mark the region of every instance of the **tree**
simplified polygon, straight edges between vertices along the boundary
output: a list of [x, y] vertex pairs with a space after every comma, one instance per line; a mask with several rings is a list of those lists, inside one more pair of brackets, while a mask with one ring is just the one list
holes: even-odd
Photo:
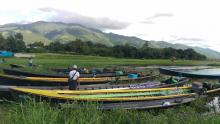
[[0, 50], [6, 49], [5, 48], [5, 39], [1, 33], [0, 34]]
[[143, 44], [142, 48], [149, 47], [149, 45], [148, 41], [145, 41], [144, 46]]
[[121, 46], [117, 45], [112, 48], [114, 58], [115, 57], [119, 57], [117, 58], [124, 57], [124, 54], [121, 48]]
[[28, 45], [26, 51], [29, 52], [39, 53], [46, 52], [47, 51], [43, 43], [41, 42], [35, 42], [33, 43]]
[[6, 38], [5, 49], [13, 52], [21, 52], [25, 51], [26, 46], [25, 45], [24, 41], [23, 40], [23, 35], [20, 33], [13, 33], [11, 34]]
[[64, 51], [64, 44], [62, 44], [58, 41], [56, 41], [52, 43], [49, 44], [51, 45], [47, 46], [48, 50], [55, 52], [54, 51], [56, 52], [57, 51]]
[[44, 44], [41, 42], [35, 42], [33, 43], [28, 45], [28, 46], [33, 48], [40, 47], [44, 47]]

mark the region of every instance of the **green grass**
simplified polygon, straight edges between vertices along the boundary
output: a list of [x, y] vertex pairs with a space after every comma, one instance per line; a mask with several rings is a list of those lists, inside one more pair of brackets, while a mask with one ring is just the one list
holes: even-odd
[[65, 68], [70, 67], [75, 64], [79, 66], [77, 67], [96, 68], [111, 67], [122, 68], [122, 66], [130, 66], [131, 68], [135, 66], [148, 66], [153, 65], [164, 66], [168, 65], [171, 66], [175, 65], [180, 66], [195, 65], [193, 66], [202, 65], [211, 65], [218, 66], [220, 65], [220, 61], [207, 60], [205, 61], [196, 61], [188, 60], [182, 61], [184, 60], [178, 60], [174, 63], [173, 64], [170, 60], [160, 59], [126, 59], [109, 57], [89, 56], [84, 55], [66, 54], [45, 53], [37, 53], [35, 58], [33, 58], [33, 64], [38, 66], [35, 68], [31, 68], [27, 66], [28, 64], [28, 58], [15, 58], [17, 57], [6, 58], [6, 63], [2, 64], [0, 64], [0, 67], [9, 67], [9, 64], [19, 64], [24, 65], [27, 67], [20, 70], [35, 72], [44, 72], [52, 74], [56, 74], [54, 72], [50, 71], [49, 72], [49, 68]]
[[[76, 64], [80, 66], [91, 67], [101, 67], [108, 66], [127, 65], [136, 65], [140, 66], [155, 65], [176, 65], [180, 66], [189, 65], [213, 65], [217, 66], [220, 65], [220, 61], [207, 60], [205, 61], [179, 60], [178, 60], [174, 63], [173, 64], [170, 60], [158, 59], [122, 59], [110, 57], [89, 56], [81, 55], [58, 54], [49, 53], [44, 53], [40, 54], [36, 54], [36, 58], [32, 59], [34, 64], [46, 67], [64, 67], [71, 66], [74, 64]], [[23, 64], [27, 65], [28, 59], [26, 58], [18, 58], [12, 57], [14, 58], [8, 58], [6, 59], [7, 63]]]
[[[7, 105], [7, 109], [4, 114], [0, 114], [1, 124], [62, 124], [75, 124], [73, 123], [82, 124], [216, 124], [220, 123], [220, 116], [217, 114], [207, 116], [202, 113], [201, 109], [197, 109], [192, 106], [194, 105], [188, 106], [182, 106], [175, 108], [160, 110], [142, 111], [117, 109], [109, 111], [104, 111], [96, 109], [96, 103], [86, 103], [82, 104], [78, 103], [68, 103], [60, 105], [52, 105], [48, 103], [44, 102], [37, 102], [33, 100], [27, 100], [29, 101], [18, 103], [14, 102]], [[76, 108], [80, 105], [83, 108]]]

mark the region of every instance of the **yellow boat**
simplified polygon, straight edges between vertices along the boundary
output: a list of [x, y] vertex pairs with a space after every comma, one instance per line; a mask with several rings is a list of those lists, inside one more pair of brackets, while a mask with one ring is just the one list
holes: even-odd
[[[68, 78], [52, 78], [48, 77], [50, 78], [46, 77], [26, 77], [25, 79], [36, 81], [44, 81], [59, 82], [67, 82], [68, 80]], [[115, 78], [111, 77], [104, 77], [102, 78], [79, 78], [79, 82], [83, 82], [81, 83], [86, 82], [98, 82], [107, 81], [111, 81]]]
[[[68, 81], [68, 78], [60, 78], [42, 77], [30, 77], [18, 76], [6, 75], [0, 74], [0, 80], [1, 80], [0, 84], [3, 85], [7, 85], [24, 86], [66, 86]], [[124, 81], [133, 81], [146, 80], [151, 78], [153, 76], [145, 76], [147, 77], [142, 77], [135, 79], [130, 79], [126, 77], [122, 77], [119, 79], [115, 77], [109, 77], [91, 78], [79, 78], [79, 81], [81, 85], [92, 84], [100, 84], [105, 83], [119, 81], [117, 82]]]
[[165, 88], [145, 89], [112, 89], [92, 90], [81, 90], [77, 91], [63, 90], [42, 90], [38, 89], [20, 88], [12, 88], [11, 90], [14, 92], [24, 94], [30, 94], [34, 96], [38, 96], [47, 98], [52, 99], [62, 100], [85, 101], [97, 101], [102, 102], [113, 101], [111, 102], [134, 101], [150, 100], [161, 99], [166, 99], [170, 98], [181, 97], [193, 96], [197, 93], [190, 93], [191, 91], [191, 87], [182, 87], [176, 88], [178, 87], [174, 87], [170, 88]]
[[41, 100], [44, 99], [54, 102], [64, 102], [69, 101], [86, 102], [90, 102], [92, 101], [97, 102], [101, 102], [101, 104], [97, 104], [97, 108], [100, 109], [113, 109], [117, 108], [130, 109], [144, 109], [161, 108], [165, 108], [189, 103], [195, 100], [200, 96], [199, 98], [205, 98], [209, 96], [210, 95], [218, 95], [220, 92], [220, 88], [209, 90], [205, 92], [201, 95], [197, 92], [193, 92], [192, 87], [183, 86], [185, 87], [158, 88], [152, 89], [113, 89], [91, 90], [80, 90], [76, 91], [64, 90], [44, 90], [40, 89], [20, 88], [12, 88], [10, 89], [12, 93], [15, 96], [19, 96], [16, 98], [26, 98], [22, 96], [27, 95], [34, 96], [34, 98], [40, 98]]

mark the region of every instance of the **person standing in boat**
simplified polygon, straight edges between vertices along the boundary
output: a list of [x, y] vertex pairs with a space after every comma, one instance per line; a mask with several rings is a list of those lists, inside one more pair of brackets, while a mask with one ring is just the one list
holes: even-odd
[[80, 76], [80, 74], [77, 70], [77, 65], [74, 65], [71, 69], [71, 71], [69, 73], [69, 81], [68, 79], [69, 90], [76, 90], [78, 85], [78, 81]]

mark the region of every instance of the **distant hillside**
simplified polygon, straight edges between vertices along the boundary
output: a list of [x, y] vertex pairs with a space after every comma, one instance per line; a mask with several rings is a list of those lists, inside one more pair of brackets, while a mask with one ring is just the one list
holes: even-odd
[[197, 52], [207, 56], [208, 58], [215, 59], [220, 59], [220, 53], [216, 51], [206, 48], [207, 49], [198, 47], [193, 47], [193, 49]]
[[128, 44], [132, 46], [140, 47], [144, 45], [144, 44], [147, 42], [136, 37], [130, 37], [116, 34], [110, 33], [104, 35], [107, 36], [114, 45], [123, 45]]
[[[121, 45], [128, 44], [137, 47], [141, 47], [146, 41], [136, 37], [130, 37], [116, 34], [112, 33], [105, 33], [99, 30], [90, 28], [77, 24], [69, 24], [58, 22], [46, 22], [41, 21], [37, 22], [28, 24], [8, 24], [0, 26], [0, 31], [3, 35], [7, 36], [9, 33], [14, 32], [19, 32], [23, 34], [25, 43], [28, 44], [38, 41], [40, 41], [46, 44], [48, 44], [57, 40], [59, 40], [63, 42], [68, 42], [77, 39], [77, 38], [82, 40], [83, 41], [91, 41], [95, 43], [100, 43], [104, 44], [108, 46]], [[220, 59], [220, 53], [212, 50], [210, 49], [205, 49], [197, 47], [190, 47], [185, 45], [179, 44], [172, 44], [165, 42], [162, 41], [158, 42], [153, 41], [149, 41], [149, 46], [157, 48], [162, 48], [171, 47], [177, 49], [183, 49], [192, 48], [198, 52], [205, 55], [209, 58], [216, 58]]]
[[20, 32], [22, 33], [24, 37], [24, 41], [28, 44], [38, 41], [44, 42], [46, 44], [58, 40], [65, 42], [71, 41], [77, 39], [77, 38], [82, 40], [83, 41], [91, 41], [96, 43], [100, 43], [104, 44], [108, 46], [112, 46], [116, 44], [121, 45], [126, 43], [139, 47], [146, 41], [133, 37], [128, 37], [110, 33], [105, 33], [98, 30], [85, 27], [81, 25], [75, 24], [69, 24], [57, 22], [45, 22], [39, 21], [41, 22], [37, 22], [29, 24], [22, 24], [24, 25], [18, 24], [9, 24], [0, 26], [0, 32], [1, 32], [5, 35], [12, 32]]
[[149, 41], [149, 45], [150, 47], [159, 48], [166, 48], [170, 47], [176, 49], [184, 49], [191, 48], [195, 50], [195, 51], [204, 55], [208, 57], [208, 58], [215, 59], [220, 59], [220, 53], [216, 51], [206, 48], [195, 47], [191, 47], [186, 45], [180, 44], [172, 44], [167, 42], [161, 41]]

